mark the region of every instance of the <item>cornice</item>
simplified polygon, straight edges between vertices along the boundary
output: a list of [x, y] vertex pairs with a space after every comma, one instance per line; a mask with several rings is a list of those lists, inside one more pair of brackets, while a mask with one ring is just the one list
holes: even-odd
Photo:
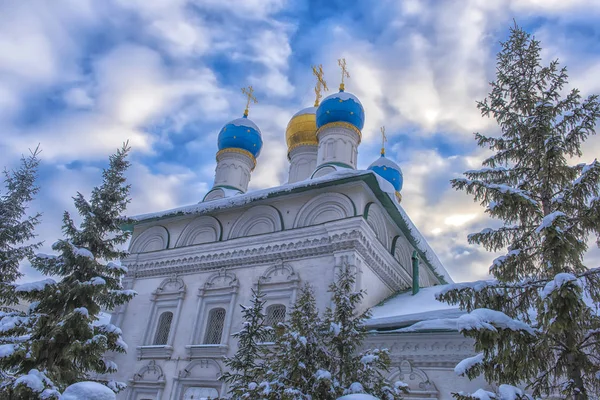
[[[283, 232], [292, 232], [292, 235], [282, 235], [282, 232], [247, 238], [234, 239], [209, 246], [189, 246], [177, 252], [172, 250], [163, 252], [162, 257], [157, 257], [158, 253], [153, 253], [153, 257], [139, 257], [142, 255], [133, 255], [123, 261], [129, 270], [128, 277], [143, 278], [193, 273], [224, 268], [232, 269], [272, 263], [279, 260], [290, 261], [331, 254], [340, 251], [354, 250], [363, 258], [367, 266], [393, 291], [397, 291], [410, 285], [410, 278], [399, 264], [379, 243], [362, 217], [359, 216], [330, 223], [329, 229], [316, 229], [312, 226]], [[278, 238], [270, 241], [269, 238]]]

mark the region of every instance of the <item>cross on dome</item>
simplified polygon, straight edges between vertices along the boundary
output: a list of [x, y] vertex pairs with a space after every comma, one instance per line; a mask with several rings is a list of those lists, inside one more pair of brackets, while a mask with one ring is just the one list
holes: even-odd
[[382, 126], [380, 129], [382, 137], [382, 142], [381, 155], [384, 156], [385, 154], [385, 144], [387, 141], [387, 137], [385, 133], [385, 126]]
[[340, 66], [341, 70], [341, 81], [340, 88], [339, 90], [343, 92], [345, 90], [344, 81], [344, 77], [349, 78], [350, 76], [348, 71], [346, 68], [346, 62], [345, 58], [340, 58], [342, 59], [338, 59], [338, 65]]
[[242, 93], [246, 95], [247, 96], [247, 100], [246, 107], [244, 113], [244, 117], [248, 117], [249, 111], [249, 107], [252, 100], [255, 104], [258, 103], [257, 98], [253, 95], [254, 91], [254, 90], [252, 86], [248, 86], [248, 88], [241, 88]]
[[316, 97], [314, 107], [318, 107], [320, 100], [322, 97], [321, 90], [327, 91], [329, 90], [323, 76], [324, 75], [322, 65], [317, 66], [312, 66], [313, 75], [315, 75], [317, 79], [316, 85], [314, 89]]

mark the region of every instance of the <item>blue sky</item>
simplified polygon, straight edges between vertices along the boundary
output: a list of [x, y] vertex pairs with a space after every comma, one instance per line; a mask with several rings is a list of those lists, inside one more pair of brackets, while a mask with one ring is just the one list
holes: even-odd
[[[385, 125], [389, 140], [387, 155], [399, 162], [404, 172], [403, 205], [456, 280], [483, 278], [494, 255], [467, 243], [466, 235], [490, 224], [479, 206], [463, 193], [452, 191], [448, 181], [467, 169], [477, 167], [487, 152], [474, 146], [473, 132], [494, 133], [497, 129], [492, 121], [481, 117], [474, 103], [487, 95], [487, 82], [493, 79], [498, 41], [505, 39], [513, 18], [542, 41], [545, 61], [557, 58], [569, 68], [571, 86], [578, 87], [584, 95], [600, 92], [600, 3], [596, 0], [332, 1], [286, 0], [58, 0], [52, 2], [11, 0], [0, 2], [0, 165], [15, 167], [21, 154], [40, 143], [43, 152], [39, 183], [42, 189], [31, 210], [44, 212], [39, 232], [45, 251], [59, 236], [62, 210], [73, 210], [71, 198], [77, 191], [87, 194], [100, 180], [100, 170], [119, 143], [129, 139], [133, 149], [129, 178], [133, 186], [130, 214], [146, 213], [200, 201], [213, 182], [217, 132], [228, 121], [242, 115], [245, 101], [238, 88], [252, 84], [259, 100], [249, 114], [263, 132], [264, 146], [250, 184], [251, 190], [285, 183], [288, 166], [283, 132], [292, 114], [313, 103], [311, 65], [322, 63], [331, 91], [340, 83], [336, 59], [345, 56], [351, 76], [345, 88], [362, 99], [367, 119], [359, 152], [359, 167], [366, 168], [378, 155], [380, 126]], [[594, 137], [586, 144], [584, 159], [589, 162], [600, 153], [600, 138]], [[600, 264], [599, 251], [590, 252], [590, 267]], [[37, 279], [37, 274], [26, 267], [27, 279]]]

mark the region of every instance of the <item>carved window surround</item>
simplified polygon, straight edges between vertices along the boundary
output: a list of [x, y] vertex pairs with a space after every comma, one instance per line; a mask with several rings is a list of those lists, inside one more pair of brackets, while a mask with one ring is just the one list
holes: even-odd
[[[209, 277], [203, 287], [199, 288], [198, 295], [199, 299], [194, 323], [190, 340], [191, 344], [186, 346], [189, 359], [204, 358], [220, 358], [226, 354], [229, 347], [228, 345], [233, 317], [236, 305], [237, 295], [239, 288], [239, 282], [234, 274], [223, 269]], [[210, 310], [217, 307], [221, 307], [226, 310], [225, 319], [220, 344], [203, 344], [203, 340], [207, 329], [208, 318]]]
[[[144, 337], [143, 341], [144, 345], [137, 347], [137, 353], [138, 359], [170, 359], [173, 352], [173, 342], [175, 337], [183, 301], [186, 291], [186, 287], [182, 279], [175, 275], [163, 281], [159, 287], [152, 294], [151, 301], [153, 302], [152, 309]], [[161, 314], [167, 311], [173, 312], [173, 317], [166, 345], [152, 345], [158, 326], [158, 321]]]
[[160, 366], [156, 365], [156, 361], [152, 360], [138, 371], [129, 381], [127, 391], [127, 400], [137, 400], [140, 396], [160, 399], [162, 397], [166, 383], [164, 374]]

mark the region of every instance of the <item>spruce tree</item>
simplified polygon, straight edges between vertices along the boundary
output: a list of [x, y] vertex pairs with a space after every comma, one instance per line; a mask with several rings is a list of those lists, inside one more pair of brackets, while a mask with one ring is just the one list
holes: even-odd
[[228, 391], [231, 400], [246, 399], [258, 399], [261, 389], [257, 383], [264, 382], [264, 371], [262, 365], [266, 349], [259, 344], [266, 342], [272, 331], [264, 326], [265, 315], [263, 311], [265, 302], [259, 287], [256, 291], [252, 289], [252, 298], [250, 306], [240, 305], [242, 310], [243, 325], [240, 331], [232, 335], [238, 342], [238, 349], [233, 357], [225, 359], [224, 364], [230, 369], [220, 378], [228, 383]]
[[[600, 163], [595, 160], [590, 163], [573, 164], [582, 154], [582, 145], [589, 135], [595, 134], [595, 125], [600, 113], [600, 105], [595, 94], [583, 100], [577, 88], [566, 92], [567, 72], [556, 60], [542, 66], [540, 42], [515, 25], [497, 57], [497, 76], [486, 99], [478, 103], [482, 116], [495, 118], [501, 133], [495, 136], [475, 134], [478, 145], [495, 152], [483, 162], [483, 168], [465, 172], [466, 178], [452, 180], [453, 187], [467, 192], [485, 207], [488, 215], [504, 222], [500, 228], [489, 228], [468, 237], [470, 243], [482, 245], [489, 251], [506, 250], [506, 254], [496, 259], [490, 268], [494, 281], [452, 285], [439, 295], [439, 299], [459, 305], [470, 313], [459, 319], [459, 328], [465, 335], [474, 339], [478, 355], [458, 365], [456, 370], [472, 378], [482, 373], [489, 382], [513, 385], [524, 384], [535, 397], [553, 395], [579, 400], [599, 398], [600, 350], [600, 319], [598, 315], [600, 300], [600, 269], [588, 269], [583, 261], [591, 234], [600, 246]], [[468, 395], [456, 394], [456, 398], [473, 398]]]
[[39, 190], [35, 183], [39, 162], [38, 156], [40, 152], [39, 147], [32, 152], [30, 156], [21, 158], [21, 165], [19, 169], [12, 171], [5, 170], [5, 193], [0, 195], [0, 306], [5, 311], [10, 311], [5, 308], [18, 302], [13, 283], [23, 275], [19, 269], [19, 263], [26, 258], [31, 258], [35, 250], [40, 244], [25, 244], [35, 237], [34, 230], [39, 221], [40, 213], [27, 217], [27, 207]]
[[[289, 315], [289, 320], [280, 324], [273, 349], [266, 361], [266, 379], [268, 383], [269, 391], [266, 398], [273, 399], [298, 400], [325, 399], [336, 394], [328, 386], [323, 388], [317, 378], [317, 372], [329, 363], [329, 355], [323, 339], [323, 322], [319, 316], [313, 290], [309, 284], [305, 284], [301, 289], [298, 297]], [[321, 393], [324, 389], [326, 393]]]
[[[330, 380], [332, 389], [337, 394], [333, 399], [345, 394], [358, 393], [367, 393], [386, 400], [400, 399], [406, 385], [400, 382], [389, 384], [385, 380], [383, 373], [389, 371], [391, 361], [387, 349], [375, 350], [369, 350], [358, 353], [366, 336], [366, 331], [364, 323], [370, 316], [370, 311], [357, 315], [357, 308], [360, 304], [365, 294], [364, 290], [355, 291], [355, 274], [345, 265], [338, 275], [336, 281], [331, 284], [329, 290], [332, 294], [333, 307], [326, 310], [324, 320], [324, 328], [325, 342], [329, 352], [329, 362], [321, 375], [323, 381]], [[327, 373], [332, 374], [328, 380]]]
[[[127, 348], [121, 337], [120, 329], [110, 324], [98, 324], [98, 316], [103, 309], [109, 310], [130, 300], [136, 293], [122, 288], [121, 278], [127, 271], [116, 262], [127, 254], [119, 248], [127, 241], [130, 233], [121, 230], [120, 225], [130, 222], [123, 216], [129, 200], [129, 189], [124, 176], [129, 164], [127, 157], [130, 148], [126, 144], [109, 158], [109, 167], [103, 171], [103, 181], [100, 187], [94, 188], [88, 202], [80, 192], [73, 199], [81, 221], [78, 227], [68, 211], [63, 214], [63, 227], [64, 238], [53, 244], [52, 248], [58, 255], [37, 255], [33, 260], [33, 266], [44, 274], [60, 278], [59, 282], [49, 279], [17, 286], [16, 291], [24, 299], [31, 302], [30, 312], [33, 322], [30, 332], [24, 340], [18, 340], [4, 348], [4, 357], [0, 359], [0, 368], [14, 372], [13, 398], [18, 399], [52, 398], [71, 384], [79, 381], [93, 379], [93, 374], [113, 373], [118, 367], [104, 356], [108, 351], [125, 352]], [[116, 391], [124, 386], [113, 382], [111, 388]]]

